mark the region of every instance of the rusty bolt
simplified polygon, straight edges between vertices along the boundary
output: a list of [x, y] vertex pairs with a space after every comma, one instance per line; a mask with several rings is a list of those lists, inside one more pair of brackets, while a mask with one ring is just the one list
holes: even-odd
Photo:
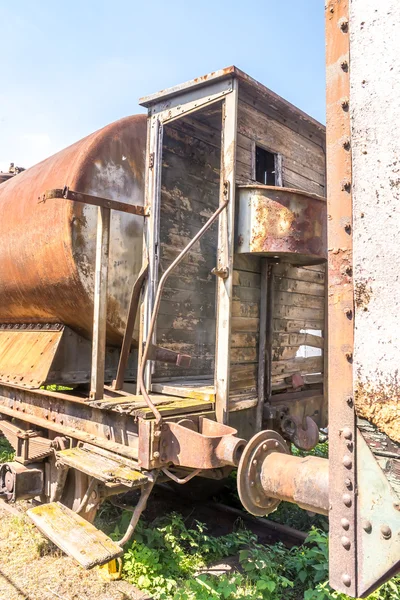
[[340, 65], [342, 70], [345, 72], [348, 72], [348, 64], [347, 60], [343, 60]]
[[349, 102], [348, 98], [343, 98], [341, 101], [341, 106], [343, 110], [343, 111], [347, 112], [349, 109]]
[[267, 448], [267, 444], [263, 444], [262, 447], [263, 451], [267, 451], [268, 447]]
[[348, 362], [352, 362], [353, 356], [352, 352], [346, 352], [346, 354], [345, 355]]
[[348, 519], [344, 518], [341, 519], [341, 524], [343, 529], [348, 530], [350, 526], [350, 523]]
[[251, 487], [254, 487], [255, 483], [254, 481], [251, 481], [250, 484]]
[[255, 467], [257, 464], [257, 459], [254, 459], [252, 462], [252, 463]]
[[348, 587], [351, 585], [351, 577], [347, 574], [343, 574], [342, 577], [342, 581], [345, 586]]
[[384, 539], [390, 539], [392, 534], [391, 528], [387, 525], [385, 524], [381, 526], [381, 532]]
[[350, 494], [345, 493], [342, 498], [345, 505], [345, 506], [350, 507], [351, 507], [352, 503], [352, 499], [350, 495]]
[[364, 520], [362, 524], [362, 526], [365, 532], [370, 533], [372, 530], [372, 525], [370, 521], [368, 520]]
[[351, 232], [351, 225], [350, 223], [346, 223], [344, 226], [344, 231], [345, 229], [346, 233], [350, 234]]
[[351, 408], [353, 407], [353, 398], [350, 396], [348, 396], [346, 400], [347, 405]]
[[352, 460], [350, 456], [346, 455], [343, 457], [343, 461], [342, 461], [344, 466], [349, 469], [352, 467]]
[[350, 539], [346, 536], [342, 536], [341, 541], [343, 547], [347, 550], [349, 550], [351, 547], [351, 543]]
[[154, 458], [157, 459], [160, 457], [160, 453], [157, 451], [155, 451], [153, 455]]
[[351, 181], [349, 180], [344, 180], [341, 185], [342, 192], [343, 191], [350, 192], [351, 188]]
[[352, 310], [350, 308], [346, 308], [344, 311], [344, 312], [348, 319], [352, 318]]
[[[347, 151], [349, 151], [351, 147], [350, 139], [347, 136], [343, 141], [343, 148]], [[347, 101], [343, 101], [342, 104], [342, 109], [343, 107], [343, 102], [345, 102], [348, 109], [348, 103]]]
[[352, 481], [348, 478], [346, 478], [345, 481], [345, 486], [349, 489], [353, 488], [352, 487]]
[[349, 24], [347, 19], [341, 19], [339, 22], [339, 24], [340, 28], [343, 33], [347, 33], [348, 32]]
[[352, 432], [350, 428], [349, 427], [345, 427], [343, 430], [343, 437], [347, 440], [351, 440], [352, 438]]

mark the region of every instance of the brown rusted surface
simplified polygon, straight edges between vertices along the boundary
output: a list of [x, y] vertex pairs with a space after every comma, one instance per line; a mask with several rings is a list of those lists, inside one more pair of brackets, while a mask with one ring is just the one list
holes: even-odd
[[170, 422], [162, 424], [161, 439], [161, 451], [160, 460], [165, 465], [169, 463], [181, 466], [202, 469], [216, 468], [228, 465], [237, 466], [246, 441], [236, 436], [237, 430], [233, 428], [200, 416], [198, 424], [187, 418], [177, 423]]
[[264, 460], [262, 464], [260, 478], [263, 490], [265, 495], [285, 501], [298, 504], [301, 508], [322, 514], [328, 514], [329, 506], [329, 473], [328, 460], [320, 457], [310, 456], [303, 458], [284, 454], [277, 452], [271, 452]]
[[[340, 27], [342, 21], [348, 22], [348, 0], [329, 0], [326, 4], [326, 35], [327, 39], [326, 62], [327, 89], [326, 93], [327, 109], [327, 160], [328, 256], [328, 320], [329, 342], [328, 365], [330, 468], [330, 542], [329, 555], [330, 583], [334, 588], [353, 596], [357, 594], [355, 498], [356, 484], [354, 450], [354, 443], [349, 444], [342, 431], [355, 440], [355, 414], [354, 409], [352, 359], [354, 334], [353, 329], [352, 234], [352, 209], [351, 186], [351, 160], [349, 106], [349, 34]], [[341, 543], [345, 531], [347, 548]], [[343, 531], [342, 522], [348, 524], [347, 530]]]
[[265, 256], [276, 256], [293, 264], [312, 264], [323, 262], [326, 258], [326, 204], [325, 199], [314, 194], [310, 194], [294, 189], [260, 185], [239, 186], [239, 209], [237, 246], [240, 253], [249, 253], [261, 254]]
[[[96, 207], [63, 200], [39, 201], [46, 190], [66, 185], [81, 192], [132, 204], [143, 205], [144, 163], [146, 132], [146, 116], [138, 115], [120, 120], [96, 132], [1, 185], [0, 194], [0, 322], [8, 323], [39, 322], [61, 322], [90, 337], [92, 328], [95, 254]], [[122, 335], [132, 282], [140, 269], [142, 258], [142, 235], [143, 217], [114, 212], [112, 220], [110, 258], [119, 267], [110, 273], [107, 321], [108, 342], [118, 343]]]
[[46, 381], [63, 334], [64, 326], [55, 326], [49, 329], [35, 330], [17, 328], [0, 330], [0, 381], [28, 388], [38, 388]]
[[400, 418], [400, 381], [396, 376], [389, 382], [387, 376], [383, 378], [379, 372], [371, 374], [371, 382], [358, 382], [355, 388], [354, 393], [357, 415], [366, 419], [378, 427], [378, 429], [386, 434], [394, 441], [400, 443], [400, 430], [399, 426]]

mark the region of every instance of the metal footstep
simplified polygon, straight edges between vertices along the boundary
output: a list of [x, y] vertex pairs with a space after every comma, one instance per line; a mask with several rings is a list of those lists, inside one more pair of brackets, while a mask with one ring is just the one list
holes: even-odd
[[41, 532], [68, 555], [74, 558], [84, 569], [90, 569], [95, 566], [104, 564], [123, 555], [123, 549], [93, 525], [59, 502], [54, 502], [35, 507], [27, 511], [27, 514]]

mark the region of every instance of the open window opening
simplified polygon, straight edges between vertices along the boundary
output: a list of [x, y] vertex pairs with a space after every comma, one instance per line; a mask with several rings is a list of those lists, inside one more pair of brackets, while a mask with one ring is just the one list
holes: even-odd
[[262, 184], [274, 186], [278, 185], [278, 171], [277, 167], [278, 161], [278, 155], [267, 150], [259, 146], [255, 146], [255, 177], [256, 181]]

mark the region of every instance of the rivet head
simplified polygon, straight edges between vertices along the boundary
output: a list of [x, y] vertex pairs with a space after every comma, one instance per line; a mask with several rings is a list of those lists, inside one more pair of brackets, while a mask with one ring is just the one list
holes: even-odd
[[349, 489], [353, 488], [352, 487], [352, 482], [348, 477], [345, 481], [345, 486]]
[[279, 442], [277, 441], [275, 441], [275, 445], [274, 443], [275, 447], [279, 447]]
[[344, 111], [348, 111], [349, 107], [349, 100], [347, 98], [343, 98], [341, 101], [341, 106]]
[[351, 585], [351, 577], [347, 574], [343, 574], [342, 577], [342, 581], [345, 586], [348, 587]]
[[341, 521], [341, 525], [343, 529], [348, 530], [350, 526], [350, 523], [348, 519], [344, 518], [342, 518]]
[[348, 398], [347, 396], [346, 402], [351, 409], [353, 406], [353, 399], [350, 395]]
[[349, 427], [345, 427], [343, 430], [343, 435], [346, 440], [351, 440], [352, 438], [352, 432], [350, 428]]
[[263, 444], [262, 447], [263, 451], [267, 451], [267, 444]]
[[252, 462], [252, 463], [255, 467], [257, 464], [257, 459], [254, 459]]
[[365, 532], [370, 533], [372, 530], [372, 525], [370, 521], [368, 520], [364, 520], [362, 524], [362, 526]]
[[347, 550], [349, 550], [351, 547], [351, 543], [350, 539], [346, 536], [342, 536], [341, 541], [342, 546]]
[[341, 69], [345, 72], [348, 72], [348, 67], [349, 69], [348, 62], [345, 60], [343, 60], [340, 65]]
[[347, 33], [348, 31], [349, 24], [347, 20], [345, 19], [343, 19], [339, 21], [339, 25], [341, 30], [343, 33]]
[[385, 539], [389, 539], [391, 537], [392, 533], [391, 528], [387, 525], [385, 524], [381, 526], [381, 531], [382, 535]]
[[350, 495], [351, 494], [344, 494], [342, 498], [343, 500], [344, 505], [348, 507], [351, 507], [352, 503], [352, 499]]
[[254, 481], [251, 481], [250, 484], [251, 487], [254, 487], [255, 483]]
[[348, 469], [350, 469], [352, 466], [352, 460], [350, 456], [346, 455], [343, 458], [343, 465]]

